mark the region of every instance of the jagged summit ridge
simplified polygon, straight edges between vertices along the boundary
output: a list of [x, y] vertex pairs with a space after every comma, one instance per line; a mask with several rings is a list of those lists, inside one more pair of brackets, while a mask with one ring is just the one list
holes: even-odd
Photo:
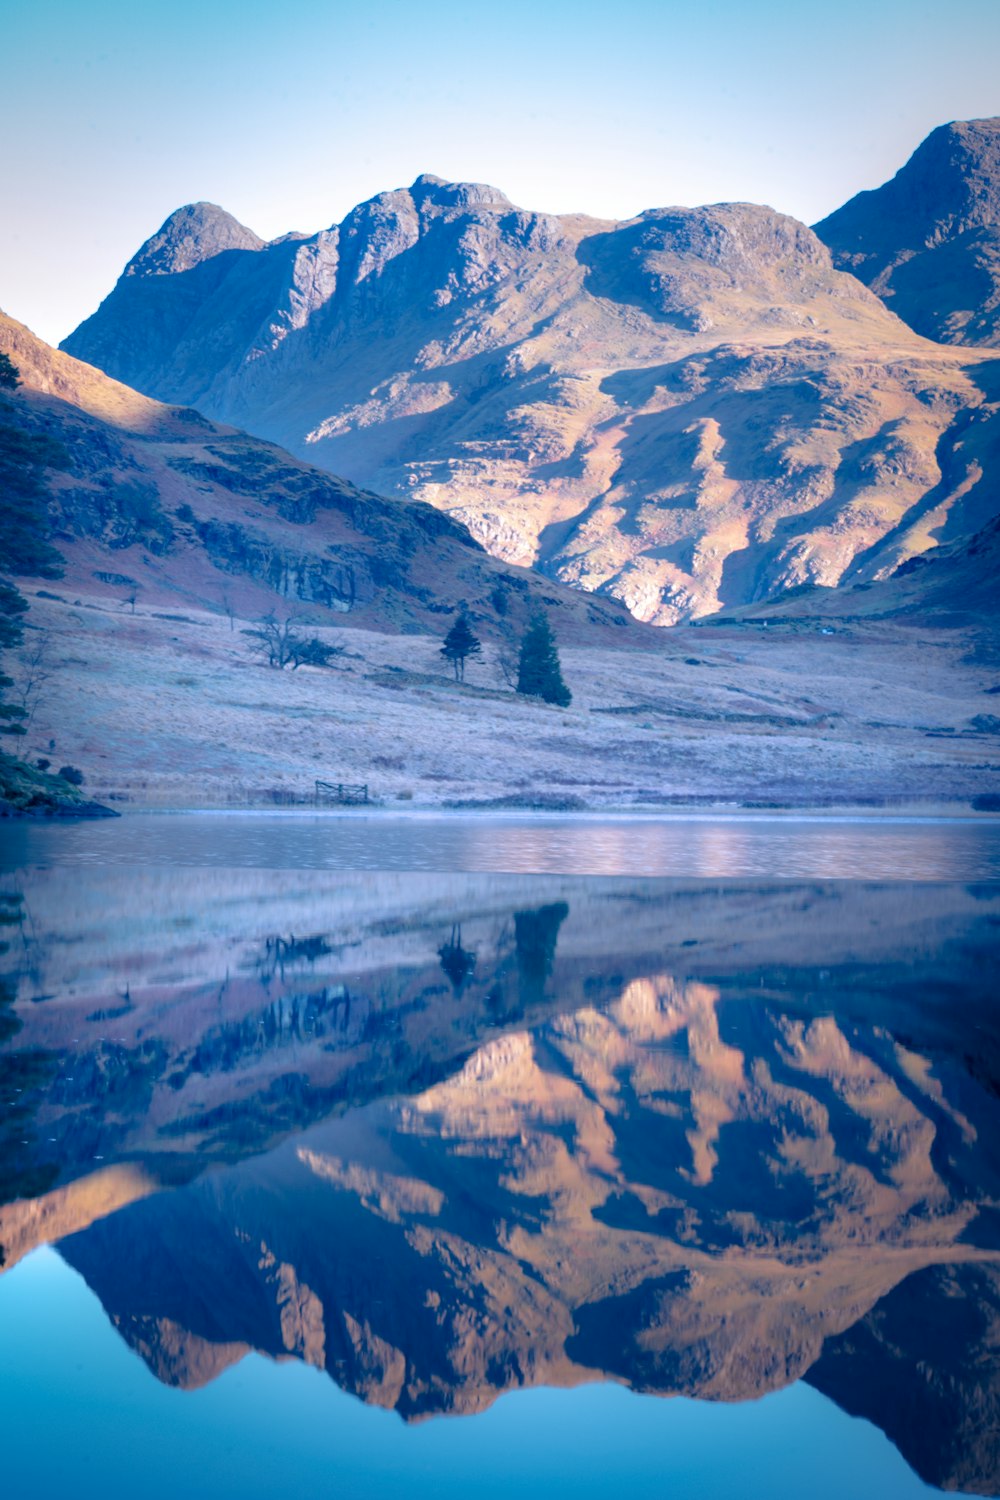
[[926, 344], [835, 259], [811, 228], [768, 207], [743, 203], [654, 208], [624, 222], [523, 210], [492, 187], [422, 176], [411, 186], [375, 195], [321, 234], [209, 257], [174, 275], [123, 278], [101, 308], [63, 346], [138, 389], [256, 432], [375, 491], [430, 503], [453, 514], [495, 555], [589, 590], [612, 593], [642, 619], [664, 624], [768, 597], [792, 585], [876, 579], [927, 547], [985, 523], [978, 429], [954, 461], [944, 436], [959, 413], [985, 410], [983, 389], [952, 352]]

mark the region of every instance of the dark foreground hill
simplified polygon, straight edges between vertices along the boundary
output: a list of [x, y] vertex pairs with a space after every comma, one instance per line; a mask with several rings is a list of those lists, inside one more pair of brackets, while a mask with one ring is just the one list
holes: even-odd
[[66, 564], [61, 592], [87, 591], [129, 604], [192, 605], [248, 619], [270, 612], [304, 615], [318, 622], [349, 617], [353, 626], [390, 631], [434, 627], [464, 599], [487, 630], [513, 613], [520, 618], [537, 605], [557, 610], [563, 633], [633, 623], [616, 602], [592, 600], [491, 558], [460, 525], [426, 505], [403, 505], [357, 488], [247, 434], [209, 422], [193, 409], [166, 406], [45, 345], [21, 325], [0, 314], [0, 347], [20, 370], [21, 386], [5, 403], [8, 429], [46, 435], [64, 449], [68, 463], [49, 477], [51, 534]]

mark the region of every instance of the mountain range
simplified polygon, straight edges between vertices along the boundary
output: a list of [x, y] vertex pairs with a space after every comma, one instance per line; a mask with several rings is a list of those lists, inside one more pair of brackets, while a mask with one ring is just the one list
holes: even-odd
[[[997, 460], [1000, 364], [994, 349], [931, 342], [894, 315], [805, 225], [753, 205], [653, 211], [623, 225], [522, 213], [489, 188], [422, 179], [409, 192], [381, 195], [327, 233], [264, 243], [220, 210], [201, 204], [175, 214], [137, 255], [100, 311], [67, 342], [97, 364], [52, 349], [0, 315], [0, 348], [21, 372], [21, 386], [3, 402], [3, 432], [56, 440], [68, 462], [48, 475], [48, 521], [66, 576], [32, 585], [27, 641], [14, 677], [27, 702], [31, 649], [45, 647], [44, 691], [32, 708], [27, 755], [83, 766], [90, 794], [105, 801], [250, 802], [301, 798], [317, 779], [366, 783], [384, 800], [563, 807], [704, 800], [776, 804], [967, 800], [996, 794]], [[952, 162], [922, 169], [925, 239], [967, 222], [947, 205], [972, 200], [984, 225], [992, 211], [991, 128], [982, 122], [934, 133], [931, 155]], [[511, 692], [518, 634], [537, 607], [549, 611], [575, 700], [560, 716]], [[267, 615], [295, 618], [337, 653], [338, 672], [273, 673], [254, 656], [253, 632]], [[485, 645], [464, 685], [445, 679], [440, 638], [463, 603]], [[937, 278], [941, 306], [968, 287], [962, 268]], [[886, 219], [877, 202], [851, 210], [871, 226]]]
[[464, 524], [494, 556], [623, 601], [638, 619], [664, 625], [757, 601], [793, 587], [877, 581], [939, 542], [977, 531], [994, 516], [1000, 394], [994, 273], [1000, 199], [996, 120], [936, 130], [888, 187], [857, 198], [812, 230], [773, 209], [747, 204], [653, 209], [623, 223], [523, 211], [493, 187], [421, 177], [408, 189], [380, 194], [325, 231], [264, 242], [217, 206], [200, 202], [176, 211], [130, 261], [113, 291], [62, 347], [150, 396], [196, 407], [213, 420], [236, 424], [374, 492], [433, 505]]

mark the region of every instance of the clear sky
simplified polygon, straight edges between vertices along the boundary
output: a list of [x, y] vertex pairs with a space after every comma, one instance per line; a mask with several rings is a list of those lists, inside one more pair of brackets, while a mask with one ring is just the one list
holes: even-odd
[[885, 181], [936, 123], [1000, 113], [1000, 4], [995, 0], [573, 0], [141, 0], [0, 0], [0, 88], [3, 98], [0, 305], [54, 343], [94, 309], [139, 245], [177, 205], [204, 198], [221, 204], [264, 237], [327, 226], [379, 190], [408, 184], [420, 173], [492, 182], [524, 207], [625, 218], [647, 207], [738, 199], [765, 202], [813, 223], [858, 190]]

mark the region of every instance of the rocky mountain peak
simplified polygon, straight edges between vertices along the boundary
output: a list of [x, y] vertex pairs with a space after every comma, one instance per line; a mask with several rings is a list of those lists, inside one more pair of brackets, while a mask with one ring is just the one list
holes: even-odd
[[932, 131], [883, 191], [890, 195], [898, 211], [924, 219], [925, 243], [930, 246], [951, 235], [986, 225], [1000, 225], [1000, 118], [951, 122]]
[[184, 206], [174, 211], [155, 234], [147, 240], [125, 268], [124, 276], [161, 276], [186, 271], [226, 250], [261, 250], [265, 242], [221, 207], [211, 203], [199, 202]]
[[410, 189], [410, 195], [418, 208], [432, 207], [445, 208], [489, 208], [510, 211], [514, 206], [504, 193], [490, 185], [481, 183], [461, 183], [451, 182], [431, 174], [423, 174], [417, 178]]
[[747, 330], [754, 321], [776, 325], [790, 311], [834, 294], [840, 303], [868, 304], [872, 298], [856, 281], [835, 274], [829, 252], [806, 225], [763, 205], [724, 203], [702, 207], [649, 209], [634, 220], [583, 240], [578, 257], [588, 269], [588, 287], [595, 294], [630, 303], [684, 331], [698, 333], [725, 326]]
[[[879, 576], [932, 544], [983, 524], [986, 485], [972, 501], [972, 447], [987, 446], [986, 425], [977, 421], [962, 449], [938, 448], [959, 410], [972, 414], [983, 402], [983, 386], [906, 329], [893, 312], [912, 322], [894, 285], [890, 313], [875, 294], [877, 267], [858, 275], [807, 226], [769, 207], [741, 202], [653, 208], [623, 223], [525, 212], [490, 186], [426, 176], [351, 209], [339, 225], [310, 240], [216, 257], [183, 276], [128, 277], [63, 347], [136, 388], [262, 435], [370, 490], [446, 509], [497, 557], [621, 599], [639, 619], [665, 624], [758, 600], [793, 586]], [[986, 182], [990, 132], [945, 130], [944, 143], [973, 153]], [[923, 526], [941, 487], [949, 528]]]
[[794, 260], [829, 269], [831, 264], [829, 252], [806, 225], [767, 206], [738, 202], [691, 208], [664, 208], [647, 210], [638, 217], [647, 228], [647, 242], [657, 241], [657, 248], [676, 254], [693, 257], [719, 267], [742, 272], [756, 272], [764, 267]]
[[891, 180], [876, 189], [862, 192], [815, 226], [817, 235], [830, 247], [835, 265], [858, 276], [919, 332], [948, 343], [989, 344], [1000, 342], [1000, 118], [950, 122], [933, 130]]

